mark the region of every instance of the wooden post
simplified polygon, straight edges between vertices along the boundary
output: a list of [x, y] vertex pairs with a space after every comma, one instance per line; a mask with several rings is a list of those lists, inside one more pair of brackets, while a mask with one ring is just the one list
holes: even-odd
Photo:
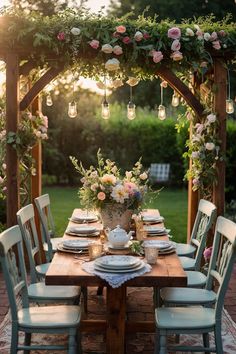
[[[214, 83], [216, 87], [216, 92], [214, 96], [214, 108], [219, 122], [219, 126], [218, 130], [219, 138], [221, 142], [220, 151], [225, 157], [226, 147], [226, 109], [227, 87], [227, 71], [225, 67], [223, 62], [218, 59], [214, 59]], [[213, 187], [213, 203], [217, 206], [217, 215], [224, 215], [225, 207], [225, 161], [217, 161], [217, 173], [218, 181]]]
[[[17, 55], [13, 53], [8, 53], [6, 56], [6, 133], [12, 132], [16, 132], [18, 127], [19, 117], [19, 60]], [[20, 195], [19, 188], [20, 184], [19, 169], [19, 164], [16, 151], [13, 147], [7, 144], [6, 149], [6, 159], [7, 169], [6, 173], [7, 179], [7, 198], [6, 202], [7, 216], [7, 227], [14, 226], [17, 222], [16, 217], [16, 213], [20, 206]]]

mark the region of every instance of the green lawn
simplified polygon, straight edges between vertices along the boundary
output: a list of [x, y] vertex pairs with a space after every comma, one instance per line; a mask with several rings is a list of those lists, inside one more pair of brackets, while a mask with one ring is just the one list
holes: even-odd
[[[165, 226], [171, 229], [171, 235], [173, 235], [173, 240], [178, 241], [186, 241], [187, 219], [187, 190], [182, 189], [180, 190], [172, 190], [167, 187], [161, 191], [157, 198], [148, 205], [152, 208], [158, 208], [161, 215], [165, 217]], [[57, 233], [58, 235], [62, 235], [68, 222], [68, 217], [70, 217], [73, 209], [80, 206], [76, 188], [62, 187], [48, 187], [43, 189], [43, 193], [49, 193], [51, 202], [53, 216], [55, 221]]]

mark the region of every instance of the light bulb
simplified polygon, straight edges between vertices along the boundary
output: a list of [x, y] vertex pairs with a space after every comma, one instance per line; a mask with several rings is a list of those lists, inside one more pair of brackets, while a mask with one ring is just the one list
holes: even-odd
[[108, 102], [105, 99], [102, 104], [102, 118], [106, 120], [110, 118], [110, 111]]
[[177, 107], [179, 104], [179, 97], [175, 92], [172, 96], [172, 102], [171, 103], [173, 107]]
[[129, 102], [127, 106], [127, 117], [130, 121], [131, 120], [135, 119], [136, 115], [135, 109], [136, 107], [134, 103], [130, 102]]
[[48, 106], [52, 106], [53, 104], [52, 98], [50, 92], [46, 97], [46, 105]]
[[69, 103], [68, 112], [68, 116], [71, 118], [75, 118], [77, 115], [77, 105], [75, 101], [73, 101]]
[[158, 110], [158, 118], [161, 120], [165, 120], [166, 118], [166, 110], [165, 106], [161, 105], [159, 105]]
[[226, 111], [229, 115], [230, 114], [234, 113], [234, 103], [232, 99], [227, 99], [226, 102]]

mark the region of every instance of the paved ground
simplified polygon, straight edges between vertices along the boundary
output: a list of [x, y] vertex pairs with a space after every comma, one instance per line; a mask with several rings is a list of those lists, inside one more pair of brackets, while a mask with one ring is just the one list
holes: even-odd
[[[146, 288], [141, 289], [133, 288], [129, 288], [128, 293], [128, 317], [133, 319], [142, 320], [149, 320], [153, 318], [152, 297], [151, 290]], [[138, 334], [137, 336], [129, 336], [127, 343], [127, 353], [131, 354], [136, 353], [142, 353], [149, 354], [153, 353], [154, 341], [153, 335]], [[96, 295], [96, 288], [89, 288], [89, 302], [88, 306], [89, 310], [89, 317], [96, 318], [104, 317], [105, 313], [105, 297]], [[236, 322], [236, 265], [235, 265], [225, 300], [225, 306], [234, 321]], [[83, 349], [85, 353], [105, 353], [104, 340], [103, 335], [97, 335], [91, 336], [83, 336]], [[8, 310], [8, 301], [4, 282], [1, 272], [0, 275], [0, 322], [2, 321]], [[137, 313], [137, 302], [139, 311]]]

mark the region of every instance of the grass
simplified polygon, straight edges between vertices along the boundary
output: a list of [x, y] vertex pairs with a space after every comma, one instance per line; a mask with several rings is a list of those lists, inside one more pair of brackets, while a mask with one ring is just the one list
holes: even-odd
[[[171, 235], [173, 236], [173, 240], [180, 242], [186, 242], [187, 222], [187, 190], [183, 189], [172, 190], [166, 187], [165, 189], [161, 191], [157, 198], [150, 203], [147, 207], [159, 209], [160, 213], [165, 219], [165, 226], [171, 229]], [[80, 207], [79, 199], [77, 193], [77, 188], [61, 187], [45, 187], [42, 193], [48, 193], [50, 196], [52, 211], [56, 227], [57, 235], [63, 235], [65, 229], [68, 222], [68, 217], [70, 217], [74, 208]]]

